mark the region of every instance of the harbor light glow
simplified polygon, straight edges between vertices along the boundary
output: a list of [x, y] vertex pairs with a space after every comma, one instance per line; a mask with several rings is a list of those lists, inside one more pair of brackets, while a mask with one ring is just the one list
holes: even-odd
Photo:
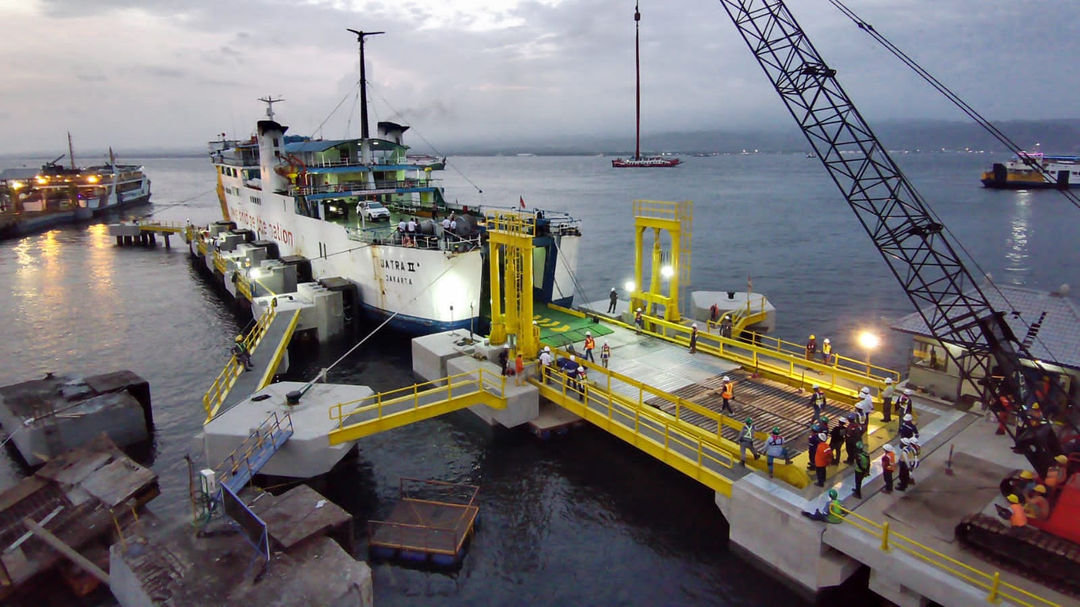
[[879, 336], [869, 331], [861, 331], [857, 337], [858, 342], [860, 346], [869, 352], [869, 351], [873, 350], [879, 346], [881, 341]]
[[666, 279], [670, 279], [674, 274], [674, 268], [670, 265], [665, 265], [661, 267], [660, 273], [662, 277]]
[[91, 175], [87, 177], [87, 182], [93, 184], [98, 182], [99, 180], [97, 176], [95, 175]]
[[626, 281], [624, 284], [624, 289], [628, 292], [632, 292], [634, 291], [636, 286], [634, 282], [635, 281]]
[[36, 182], [40, 185], [44, 185], [48, 183], [48, 178], [40, 175], [36, 176]]
[[24, 187], [25, 185], [23, 182], [19, 181], [12, 181], [11, 184], [11, 188], [14, 190], [18, 190]]

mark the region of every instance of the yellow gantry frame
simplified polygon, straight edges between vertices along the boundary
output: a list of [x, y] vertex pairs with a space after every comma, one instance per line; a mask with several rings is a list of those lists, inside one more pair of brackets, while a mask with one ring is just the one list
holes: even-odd
[[[667, 201], [635, 200], [633, 204], [635, 220], [635, 266], [634, 289], [630, 296], [632, 310], [642, 306], [645, 314], [654, 315], [654, 305], [664, 306], [664, 319], [675, 323], [681, 319], [678, 293], [681, 286], [688, 286], [690, 267], [690, 224], [692, 220], [692, 201], [673, 202]], [[671, 240], [670, 263], [672, 271], [666, 296], [660, 289], [664, 256], [661, 241], [661, 231], [667, 231]], [[644, 234], [647, 229], [653, 229], [653, 243], [651, 260], [650, 285], [645, 290], [643, 280]]]
[[533, 240], [535, 233], [535, 213], [507, 210], [488, 211], [486, 218], [490, 249], [489, 256], [491, 303], [491, 330], [490, 343], [497, 345], [506, 343], [509, 337], [514, 336], [517, 350], [527, 359], [536, 358], [539, 346], [539, 332], [533, 328]]

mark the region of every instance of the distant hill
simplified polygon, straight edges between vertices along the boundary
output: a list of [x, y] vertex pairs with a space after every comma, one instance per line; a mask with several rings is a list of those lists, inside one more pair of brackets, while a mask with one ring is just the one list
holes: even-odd
[[[789, 128], [750, 130], [716, 130], [642, 135], [642, 152], [710, 153], [740, 152], [744, 150], [757, 150], [763, 152], [808, 152], [811, 147], [794, 125]], [[1002, 153], [1007, 149], [977, 125], [963, 122], [921, 120], [917, 121], [885, 121], [870, 125], [887, 149], [930, 150], [948, 149], [955, 150], [971, 149]], [[516, 142], [502, 141], [498, 144], [474, 144], [457, 146], [443, 151], [451, 155], [474, 154], [485, 155], [527, 153], [546, 155], [575, 154], [628, 154], [633, 153], [631, 137], [579, 137], [568, 143], [565, 137]], [[1058, 154], [1080, 154], [1080, 119], [1031, 121], [1004, 121], [993, 123], [1022, 148], [1029, 149], [1039, 142], [1043, 152]]]

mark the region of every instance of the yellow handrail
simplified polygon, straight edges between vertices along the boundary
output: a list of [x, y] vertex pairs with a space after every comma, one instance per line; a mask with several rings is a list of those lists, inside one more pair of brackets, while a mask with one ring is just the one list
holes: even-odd
[[[244, 372], [243, 363], [239, 362], [235, 355], [231, 355], [223, 370], [215, 379], [202, 398], [203, 406], [207, 416], [203, 424], [208, 423], [214, 418], [240, 374]], [[277, 313], [276, 300], [271, 305], [257, 321], [255, 325], [244, 338], [242, 342], [247, 352], [252, 353], [261, 341]]]
[[[890, 531], [888, 521], [879, 524], [841, 505], [841, 509], [845, 514], [842, 521], [873, 536], [881, 539], [881, 550], [886, 551], [896, 549], [921, 560], [934, 567], [966, 581], [988, 593], [987, 602], [995, 602], [1000, 597], [1023, 607], [1049, 606], [1060, 607], [1059, 604], [1034, 594], [1024, 589], [1000, 580], [1000, 572], [986, 573], [894, 531]], [[853, 518], [861, 522], [854, 522]]]

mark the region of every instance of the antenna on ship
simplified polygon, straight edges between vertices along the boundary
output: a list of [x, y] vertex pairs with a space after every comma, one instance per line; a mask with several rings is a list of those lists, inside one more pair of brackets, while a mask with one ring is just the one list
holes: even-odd
[[369, 132], [367, 110], [366, 79], [365, 60], [364, 45], [366, 36], [372, 36], [386, 33], [382, 31], [374, 32], [365, 32], [352, 29], [346, 28], [350, 32], [356, 34], [359, 45], [360, 71], [360, 87], [361, 99], [360, 103], [361, 113], [361, 137], [365, 140], [369, 138]]
[[274, 120], [274, 116], [273, 105], [275, 103], [284, 101], [284, 98], [274, 98], [270, 95], [262, 98], [257, 99], [267, 104], [267, 108], [266, 113], [269, 120]]

